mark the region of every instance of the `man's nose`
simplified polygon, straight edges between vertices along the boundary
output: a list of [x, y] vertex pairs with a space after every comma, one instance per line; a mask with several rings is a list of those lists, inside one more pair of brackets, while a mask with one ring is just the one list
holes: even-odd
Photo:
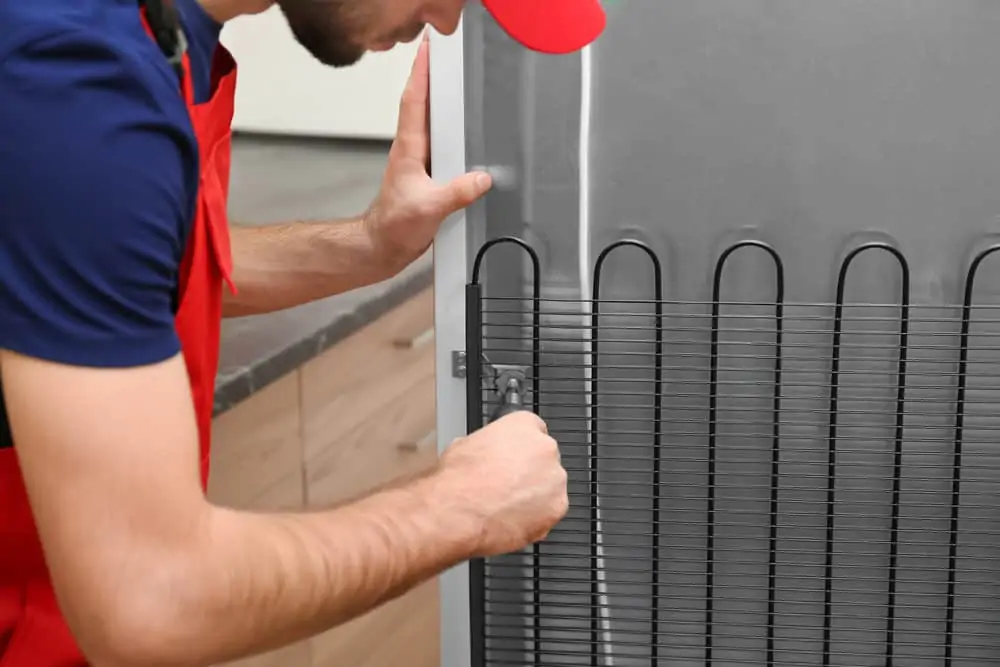
[[451, 35], [456, 31], [460, 21], [463, 3], [458, 3], [450, 2], [448, 7], [435, 12], [434, 16], [430, 17], [428, 22], [439, 32], [445, 35]]

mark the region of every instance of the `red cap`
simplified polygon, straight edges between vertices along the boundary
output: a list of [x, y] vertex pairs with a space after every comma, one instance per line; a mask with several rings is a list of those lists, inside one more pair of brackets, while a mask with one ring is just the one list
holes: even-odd
[[579, 50], [594, 41], [604, 30], [606, 18], [599, 0], [483, 0], [483, 4], [502, 28], [514, 39], [529, 49], [552, 54], [564, 54]]

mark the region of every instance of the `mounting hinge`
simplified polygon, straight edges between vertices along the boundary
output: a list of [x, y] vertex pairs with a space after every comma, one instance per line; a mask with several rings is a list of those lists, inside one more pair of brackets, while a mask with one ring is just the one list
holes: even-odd
[[452, 356], [452, 376], [456, 378], [466, 378], [467, 374], [467, 355], [465, 351], [459, 351], [453, 350], [451, 354]]

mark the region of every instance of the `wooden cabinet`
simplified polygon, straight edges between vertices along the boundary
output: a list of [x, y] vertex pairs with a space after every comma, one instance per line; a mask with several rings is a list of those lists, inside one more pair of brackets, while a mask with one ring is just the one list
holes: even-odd
[[307, 493], [307, 503], [312, 507], [329, 506], [432, 464], [436, 456], [436, 445], [432, 436], [435, 422], [434, 405], [434, 339], [427, 334], [433, 327], [433, 302], [429, 293], [418, 296], [302, 368], [302, 407]]
[[[214, 426], [213, 469], [208, 492], [213, 501], [230, 506], [258, 510], [280, 510], [327, 507], [408, 475], [428, 469], [436, 460], [434, 383], [433, 298], [428, 289], [216, 419]], [[233, 663], [230, 667], [436, 667], [440, 664], [438, 588], [435, 580], [352, 622], [282, 650]]]
[[300, 378], [295, 371], [251, 396], [248, 400], [216, 418], [213, 425], [213, 452], [209, 491], [212, 502], [245, 509], [282, 510], [301, 509], [306, 501], [302, 467], [303, 453], [301, 420]]

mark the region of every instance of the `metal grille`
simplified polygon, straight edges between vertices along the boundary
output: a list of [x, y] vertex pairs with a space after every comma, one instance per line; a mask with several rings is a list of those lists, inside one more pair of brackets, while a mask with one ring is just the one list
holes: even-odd
[[[911, 269], [903, 253], [885, 242], [860, 245], [842, 259], [830, 303], [785, 303], [785, 268], [777, 251], [760, 241], [739, 242], [721, 254], [710, 276], [712, 297], [707, 303], [664, 299], [665, 268], [648, 245], [626, 240], [605, 248], [593, 269], [593, 299], [545, 298], [537, 254], [520, 239], [507, 237], [489, 242], [478, 254], [467, 294], [469, 359], [468, 398], [470, 431], [482, 425], [495, 398], [482, 373], [493, 363], [521, 365], [528, 369], [530, 406], [545, 418], [559, 443], [570, 478], [571, 512], [546, 540], [525, 552], [473, 562], [471, 569], [472, 665], [570, 665], [935, 667], [1000, 665], [1000, 313], [987, 299], [991, 285], [978, 276], [1000, 245], [980, 252], [962, 277], [964, 301], [953, 305], [911, 304]], [[505, 242], [525, 250], [532, 281], [528, 297], [483, 297], [479, 275], [490, 249]], [[880, 305], [847, 298], [853, 269], [868, 255], [894, 266], [898, 300]], [[725, 299], [740, 286], [726, 277], [735, 257], [750, 253], [767, 260], [772, 299], [752, 302]], [[640, 294], [604, 294], [601, 280], [614, 262], [648, 266], [649, 288]]]

